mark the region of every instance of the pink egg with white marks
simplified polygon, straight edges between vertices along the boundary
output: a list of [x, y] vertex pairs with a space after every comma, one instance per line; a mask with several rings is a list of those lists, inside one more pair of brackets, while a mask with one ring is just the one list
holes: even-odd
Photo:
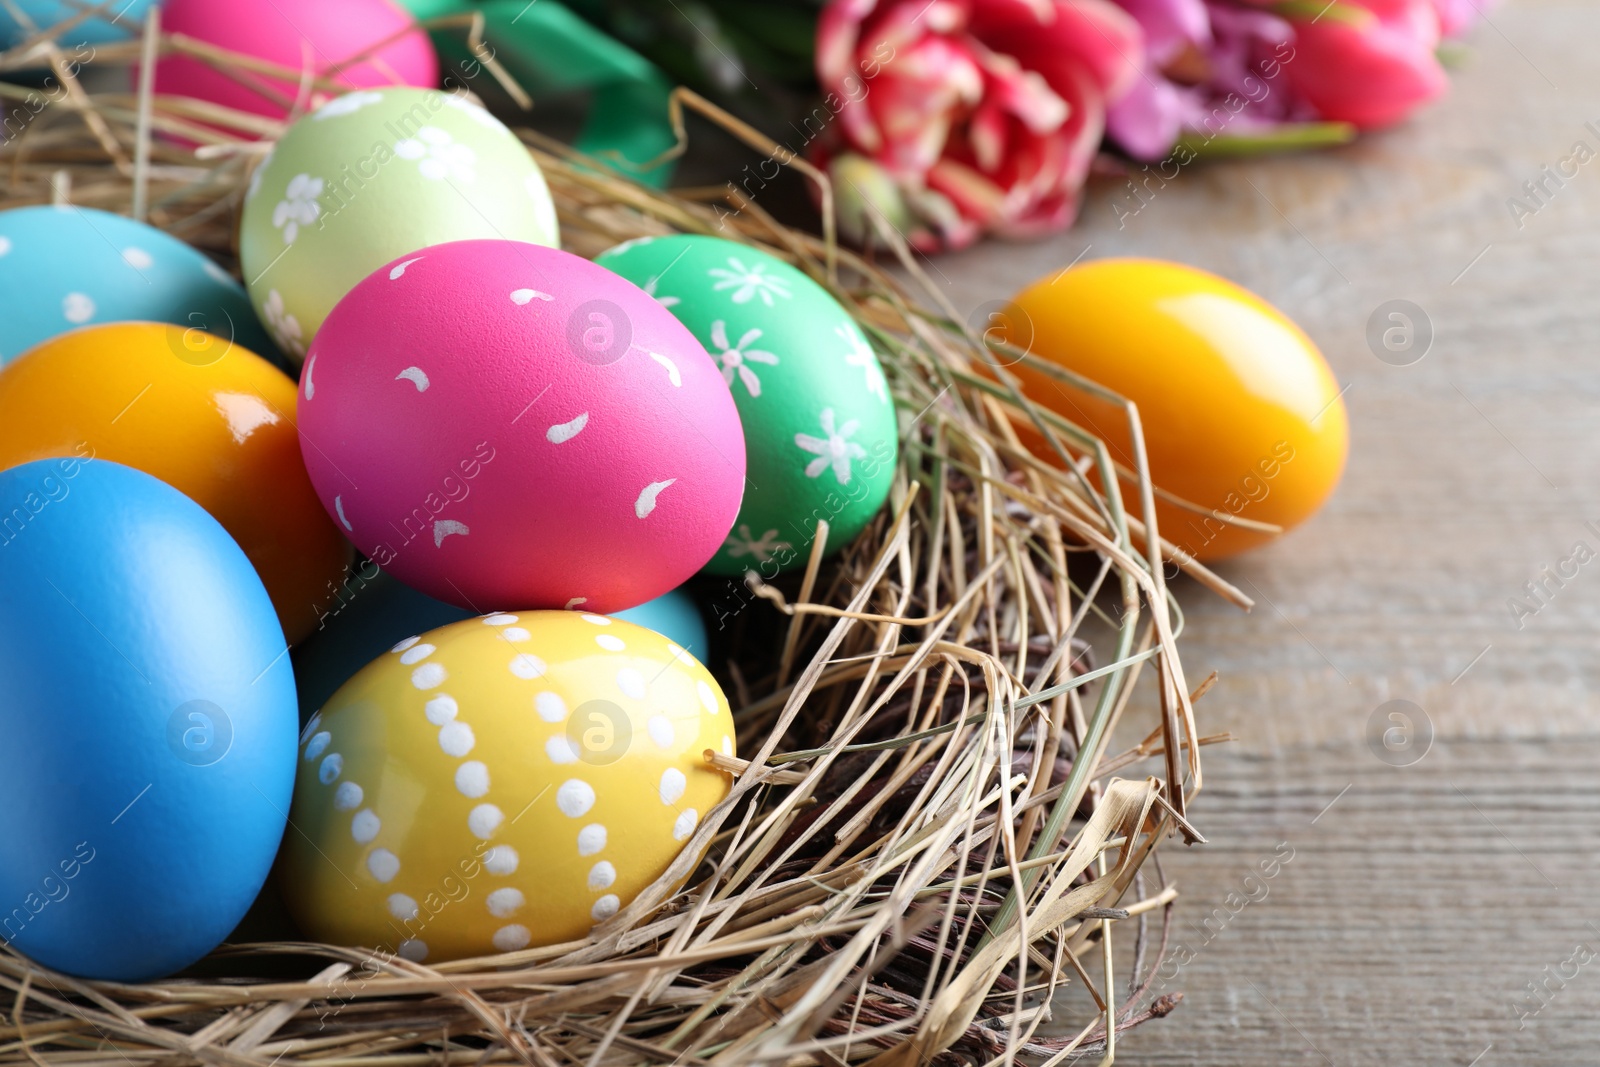
[[300, 383], [299, 428], [302, 452], [321, 501], [354, 543], [390, 574], [432, 596], [470, 609], [577, 607], [605, 614], [634, 606], [674, 588], [700, 569], [724, 541], [740, 508], [745, 476], [745, 440], [736, 407], [719, 369], [695, 337], [649, 294], [610, 271], [558, 249], [511, 241], [470, 240], [427, 247], [387, 264], [363, 280], [334, 307], [307, 352]]

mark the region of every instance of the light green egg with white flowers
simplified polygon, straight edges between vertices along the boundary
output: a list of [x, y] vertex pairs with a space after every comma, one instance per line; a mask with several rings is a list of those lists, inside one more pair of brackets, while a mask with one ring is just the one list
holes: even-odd
[[471, 239], [506, 239], [557, 247], [560, 238], [553, 202], [541, 171], [514, 133], [469, 98], [437, 90], [390, 86], [340, 95], [294, 123], [252, 175], [244, 205], [240, 241], [242, 271], [254, 306], [283, 353], [298, 364], [319, 326], [337, 302], [372, 271], [409, 253], [434, 244]]
[[709, 236], [675, 235], [629, 241], [600, 255], [595, 261], [645, 289], [690, 329], [718, 365], [736, 403], [746, 438], [747, 480], [741, 509], [725, 544], [704, 568], [709, 573], [735, 576], [752, 569], [765, 576], [806, 566], [820, 519], [828, 522], [827, 552], [835, 552], [853, 540], [881, 510], [889, 494], [898, 455], [896, 411], [881, 363], [858, 323], [826, 289], [792, 265], [752, 247]]

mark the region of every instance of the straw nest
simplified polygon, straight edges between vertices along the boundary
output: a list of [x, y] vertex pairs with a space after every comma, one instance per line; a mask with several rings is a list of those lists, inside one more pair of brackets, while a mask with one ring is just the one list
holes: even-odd
[[[590, 255], [630, 237], [677, 232], [717, 233], [790, 259], [835, 294], [866, 328], [885, 364], [901, 420], [901, 464], [887, 509], [850, 549], [789, 579], [729, 584], [738, 601], [714, 669], [732, 698], [744, 760], [705, 753], [735, 779], [730, 798], [707, 816], [695, 843], [711, 842], [703, 862], [688, 852], [658, 883], [584, 941], [428, 966], [368, 950], [295, 942], [225, 945], [193, 975], [139, 986], [74, 980], [0, 949], [0, 981], [12, 994], [0, 1038], [3, 1062], [399, 1067], [412, 1064], [873, 1064], [1044, 1062], [1114, 1054], [1118, 1032], [1173, 1010], [1177, 995], [1149, 998], [1175, 896], [1148, 859], [1162, 841], [1200, 838], [1184, 813], [1202, 783], [1194, 699], [1176, 648], [1183, 617], [1166, 584], [1168, 567], [1247, 607], [1244, 596], [1158, 538], [1136, 410], [1128, 403], [1134, 462], [1120, 467], [1099, 440], [1018, 395], [1004, 366], [1025, 353], [996, 358], [922, 277], [895, 233], [879, 229], [900, 262], [888, 272], [823, 238], [784, 227], [737, 193], [664, 195], [621, 179], [531, 130], [518, 130], [550, 181], [568, 249]], [[30, 112], [0, 147], [0, 206], [71, 202], [139, 216], [231, 263], [244, 185], [282, 123], [139, 90], [90, 92], [46, 32], [0, 57], [0, 71], [54, 65], [52, 83], [0, 73], [6, 114]], [[335, 86], [304, 73], [222, 53], [147, 25], [144, 39], [98, 49], [97, 71], [175, 50], [195, 55], [266, 91], [270, 76], [299, 87], [277, 95], [294, 107]], [[681, 89], [675, 102], [694, 106], [764, 153], [806, 171], [832, 209], [821, 174]], [[1012, 420], [1030, 420], [1057, 453], [1046, 463], [1019, 445]], [[195, 153], [162, 137], [170, 133], [204, 145]], [[1082, 388], [1110, 395], [1062, 370], [1048, 371]], [[491, 64], [491, 72], [516, 99], [511, 76]]]

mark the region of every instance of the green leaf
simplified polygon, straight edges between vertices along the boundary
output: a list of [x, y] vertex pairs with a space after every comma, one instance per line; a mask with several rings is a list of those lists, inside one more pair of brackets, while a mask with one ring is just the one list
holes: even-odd
[[1473, 52], [1472, 48], [1463, 42], [1452, 40], [1445, 40], [1440, 43], [1435, 50], [1436, 57], [1442, 66], [1450, 70], [1458, 69], [1464, 65]]
[[1276, 14], [1292, 21], [1316, 22], [1325, 19], [1342, 22], [1352, 25], [1365, 25], [1375, 20], [1376, 16], [1365, 8], [1335, 0], [1280, 0], [1270, 8]]
[[1346, 144], [1355, 138], [1357, 131], [1352, 124], [1340, 122], [1307, 122], [1303, 123], [1287, 123], [1268, 129], [1246, 134], [1221, 134], [1213, 136], [1194, 132], [1182, 134], [1175, 147], [1183, 146], [1202, 159], [1241, 158], [1328, 147]]

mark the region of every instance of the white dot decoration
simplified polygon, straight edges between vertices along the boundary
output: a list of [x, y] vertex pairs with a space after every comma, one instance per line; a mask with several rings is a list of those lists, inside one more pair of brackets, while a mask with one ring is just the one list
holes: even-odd
[[568, 712], [565, 702], [559, 695], [553, 692], [546, 691], [538, 694], [535, 698], [535, 708], [540, 718], [547, 722], [558, 723], [566, 719]]
[[662, 774], [659, 784], [659, 795], [663, 804], [671, 805], [676, 803], [682, 796], [686, 787], [686, 779], [683, 773], [676, 768], [667, 768]]
[[609, 888], [615, 882], [616, 874], [614, 866], [608, 861], [603, 860], [598, 862], [590, 869], [587, 879], [588, 888], [592, 891], [597, 891]]
[[375, 839], [381, 827], [380, 819], [371, 808], [361, 809], [352, 819], [351, 828], [352, 836], [357, 843], [366, 844]]
[[343, 761], [340, 753], [331, 753], [324, 758], [319, 766], [318, 773], [319, 781], [325, 785], [330, 784], [336, 780], [342, 772]]
[[553, 736], [546, 742], [545, 751], [548, 758], [554, 763], [560, 765], [572, 764], [578, 761], [579, 755], [576, 745], [566, 734], [558, 734]]
[[665, 716], [657, 714], [650, 717], [647, 724], [648, 733], [652, 741], [659, 747], [664, 749], [669, 748], [674, 744], [675, 734], [672, 724]]
[[70, 292], [63, 298], [62, 305], [63, 317], [69, 322], [76, 324], [82, 324], [88, 322], [94, 315], [96, 308], [94, 301], [86, 294], [79, 292]]
[[604, 626], [610, 626], [612, 621], [609, 617], [587, 613], [579, 616], [585, 621], [595, 625]]
[[429, 951], [427, 945], [419, 939], [406, 939], [397, 946], [397, 953], [403, 958], [412, 962], [421, 963], [426, 959]]
[[387, 898], [386, 905], [391, 916], [401, 921], [411, 921], [418, 917], [419, 909], [417, 901], [409, 895], [402, 893], [394, 893]]
[[634, 699], [644, 699], [647, 691], [643, 677], [635, 670], [631, 668], [623, 668], [616, 674], [616, 681], [619, 689], [627, 696]]
[[681, 660], [688, 655], [687, 651], [674, 642], [668, 641], [666, 644], [666, 648], [675, 661]]
[[457, 758], [464, 757], [475, 746], [475, 739], [472, 729], [467, 723], [459, 721], [450, 721], [440, 728], [438, 738], [441, 749], [448, 755]]
[[398, 874], [400, 867], [400, 860], [392, 851], [380, 847], [372, 850], [367, 856], [366, 865], [369, 872], [379, 882], [388, 883]]
[[607, 831], [605, 826], [601, 824], [589, 824], [582, 828], [577, 835], [577, 848], [580, 856], [589, 856], [599, 853], [606, 847], [607, 839]]
[[482, 621], [487, 625], [494, 626], [504, 626], [516, 623], [519, 619], [516, 615], [501, 613], [496, 613], [484, 617]]
[[304, 757], [307, 762], [314, 760], [322, 754], [331, 741], [331, 734], [325, 730], [313, 735], [306, 746]]
[[734, 745], [731, 736], [724, 735], [721, 742], [721, 748], [724, 755], [731, 757], [734, 755]]
[[322, 720], [322, 715], [319, 710], [312, 717], [305, 726], [302, 731], [300, 737], [300, 743], [304, 743], [310, 737], [317, 732]]
[[435, 688], [442, 684], [448, 676], [444, 667], [438, 663], [424, 663], [416, 668], [411, 675], [411, 680], [414, 687], [424, 691]]
[[421, 640], [420, 636], [412, 636], [402, 640], [394, 645], [391, 649], [391, 653], [402, 653], [414, 646]]
[[404, 650], [400, 656], [401, 663], [408, 665], [420, 662], [436, 651], [435, 645], [423, 643]]
[[498, 918], [509, 918], [522, 908], [525, 902], [523, 893], [514, 887], [502, 887], [492, 891], [487, 895], [486, 904], [490, 914]]
[[526, 947], [531, 940], [531, 936], [526, 927], [519, 924], [511, 924], [498, 929], [493, 936], [492, 940], [495, 948], [500, 951], [505, 952], [515, 951]]
[[674, 839], [681, 842], [688, 838], [694, 831], [698, 823], [698, 814], [696, 809], [690, 808], [681, 812], [674, 821], [673, 828], [673, 835]]
[[468, 815], [468, 828], [473, 835], [483, 840], [489, 839], [504, 821], [503, 812], [496, 805], [485, 803], [474, 807]]
[[718, 706], [714, 692], [704, 680], [697, 682], [696, 689], [701, 703], [708, 714], [717, 714]]
[[535, 679], [544, 675], [546, 671], [546, 664], [539, 657], [526, 653], [521, 653], [512, 659], [509, 665], [510, 672], [519, 678], [527, 680]]
[[591, 910], [591, 918], [597, 923], [605, 921], [615, 915], [620, 908], [620, 900], [615, 894], [607, 894], [597, 899]]
[[616, 652], [623, 651], [626, 647], [625, 641], [609, 633], [603, 633], [596, 636], [595, 640], [597, 645], [609, 651]]
[[483, 854], [483, 864], [486, 870], [493, 875], [502, 876], [512, 875], [518, 869], [519, 857], [513, 846], [501, 844], [493, 846]]
[[455, 786], [462, 795], [469, 798], [478, 798], [486, 795], [489, 790], [489, 775], [487, 767], [483, 762], [474, 760], [462, 763], [457, 769], [455, 775]]
[[334, 793], [333, 804], [336, 810], [347, 811], [355, 809], [361, 804], [364, 794], [361, 786], [353, 781], [345, 781], [340, 783]]
[[579, 779], [569, 779], [558, 788], [556, 798], [557, 806], [562, 813], [572, 818], [579, 818], [591, 809], [595, 801], [595, 793], [589, 784]]
[[154, 261], [148, 253], [138, 247], [128, 247], [122, 251], [122, 257], [129, 266], [137, 270], [142, 270], [151, 267]]
[[424, 709], [425, 716], [430, 723], [441, 726], [455, 719], [458, 713], [458, 705], [454, 698], [446, 694], [440, 694], [426, 701]]
[[529, 640], [531, 636], [527, 630], [521, 627], [512, 626], [514, 627], [508, 627], [501, 631], [501, 636], [508, 641], [517, 642]]

